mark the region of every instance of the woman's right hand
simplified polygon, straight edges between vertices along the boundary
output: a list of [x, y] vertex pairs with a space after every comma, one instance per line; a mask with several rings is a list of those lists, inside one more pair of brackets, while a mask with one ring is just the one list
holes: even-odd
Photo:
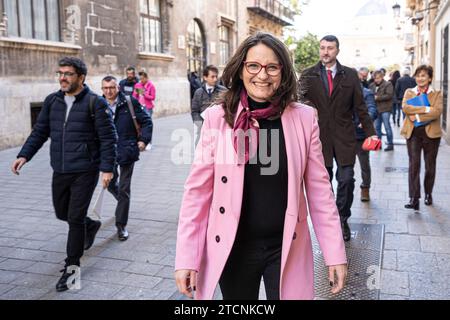
[[175, 271], [175, 276], [176, 284], [178, 288], [179, 292], [185, 295], [190, 298], [193, 298], [193, 291], [196, 291], [197, 275], [197, 271], [193, 270], [185, 269], [181, 269], [183, 270], [179, 270]]

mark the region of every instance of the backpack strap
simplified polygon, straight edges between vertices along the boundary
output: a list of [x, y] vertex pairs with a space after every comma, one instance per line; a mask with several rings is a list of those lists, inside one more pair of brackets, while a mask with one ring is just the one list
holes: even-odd
[[134, 107], [132, 104], [131, 97], [127, 95], [125, 95], [125, 99], [126, 99], [129, 110], [135, 127], [137, 135], [139, 138], [141, 129], [137, 121], [136, 113], [135, 112]]

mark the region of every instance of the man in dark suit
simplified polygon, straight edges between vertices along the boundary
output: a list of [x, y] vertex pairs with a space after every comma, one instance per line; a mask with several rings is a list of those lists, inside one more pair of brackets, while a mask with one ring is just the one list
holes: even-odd
[[336, 203], [339, 210], [344, 240], [350, 240], [351, 234], [347, 221], [351, 214], [351, 208], [353, 200], [353, 193], [355, 184], [354, 175], [354, 168], [356, 153], [356, 138], [353, 123], [353, 115], [355, 111], [358, 116], [361, 124], [368, 137], [372, 139], [378, 139], [371, 119], [367, 111], [360, 85], [360, 81], [355, 70], [341, 65], [336, 58], [339, 52], [339, 42], [336, 37], [329, 35], [320, 40], [320, 62], [302, 72], [300, 83], [300, 96], [303, 101], [310, 104], [318, 110], [320, 137], [322, 144], [324, 158], [331, 182], [333, 178], [333, 159], [337, 164], [336, 176], [338, 183], [336, 198]]

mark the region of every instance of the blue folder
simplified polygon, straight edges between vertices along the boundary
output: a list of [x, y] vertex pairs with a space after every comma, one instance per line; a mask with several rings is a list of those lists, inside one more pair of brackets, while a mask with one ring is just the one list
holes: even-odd
[[[430, 103], [428, 99], [428, 95], [426, 94], [422, 94], [418, 96], [417, 96], [406, 101], [407, 104], [416, 107], [429, 107], [430, 105]], [[414, 122], [414, 126], [417, 127], [428, 125], [432, 121], [428, 121], [418, 122], [417, 120], [415, 121]]]

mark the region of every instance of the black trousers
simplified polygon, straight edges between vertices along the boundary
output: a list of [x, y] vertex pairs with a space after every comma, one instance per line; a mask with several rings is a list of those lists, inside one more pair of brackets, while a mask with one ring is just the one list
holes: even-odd
[[[340, 214], [341, 221], [346, 221], [350, 218], [351, 214], [351, 209], [353, 201], [354, 195], [355, 182], [354, 175], [354, 165], [349, 165], [347, 166], [338, 166], [336, 174], [336, 177], [338, 184], [336, 195], [336, 204]], [[332, 182], [333, 176], [333, 167], [326, 167], [329, 175], [330, 182]]]
[[92, 197], [94, 191], [98, 181], [99, 175], [99, 171], [90, 172], [67, 174], [53, 173], [52, 187], [53, 203], [56, 215], [58, 219], [65, 221], [69, 224], [69, 230], [67, 242], [67, 253], [66, 266], [71, 265], [80, 265], [80, 258], [83, 256], [86, 227], [92, 220], [87, 217], [88, 210]]
[[371, 184], [371, 173], [370, 160], [370, 156], [369, 151], [366, 151], [362, 149], [362, 147], [364, 140], [357, 140], [357, 155], [360, 165], [362, 182], [360, 186], [362, 188], [370, 188]]
[[117, 164], [114, 168], [114, 176], [111, 182], [108, 187], [108, 191], [113, 195], [118, 202], [115, 213], [116, 221], [116, 225], [126, 226], [128, 221], [130, 204], [131, 180], [133, 172], [134, 167], [134, 163], [131, 164], [120, 166], [120, 175]]
[[280, 283], [281, 261], [281, 254], [282, 248], [281, 244], [267, 244], [261, 241], [257, 243], [235, 243], [231, 252], [219, 281], [220, 286], [224, 300], [258, 300], [261, 280], [263, 276], [266, 295], [268, 300], [280, 300]]
[[428, 137], [425, 131], [425, 126], [414, 128], [411, 137], [407, 141], [407, 145], [409, 160], [409, 173], [408, 177], [409, 183], [409, 197], [419, 199], [420, 197], [420, 176], [421, 156], [422, 148], [424, 152], [425, 168], [424, 188], [426, 194], [431, 194], [433, 190], [436, 172], [436, 161], [441, 138], [436, 138], [432, 139]]

